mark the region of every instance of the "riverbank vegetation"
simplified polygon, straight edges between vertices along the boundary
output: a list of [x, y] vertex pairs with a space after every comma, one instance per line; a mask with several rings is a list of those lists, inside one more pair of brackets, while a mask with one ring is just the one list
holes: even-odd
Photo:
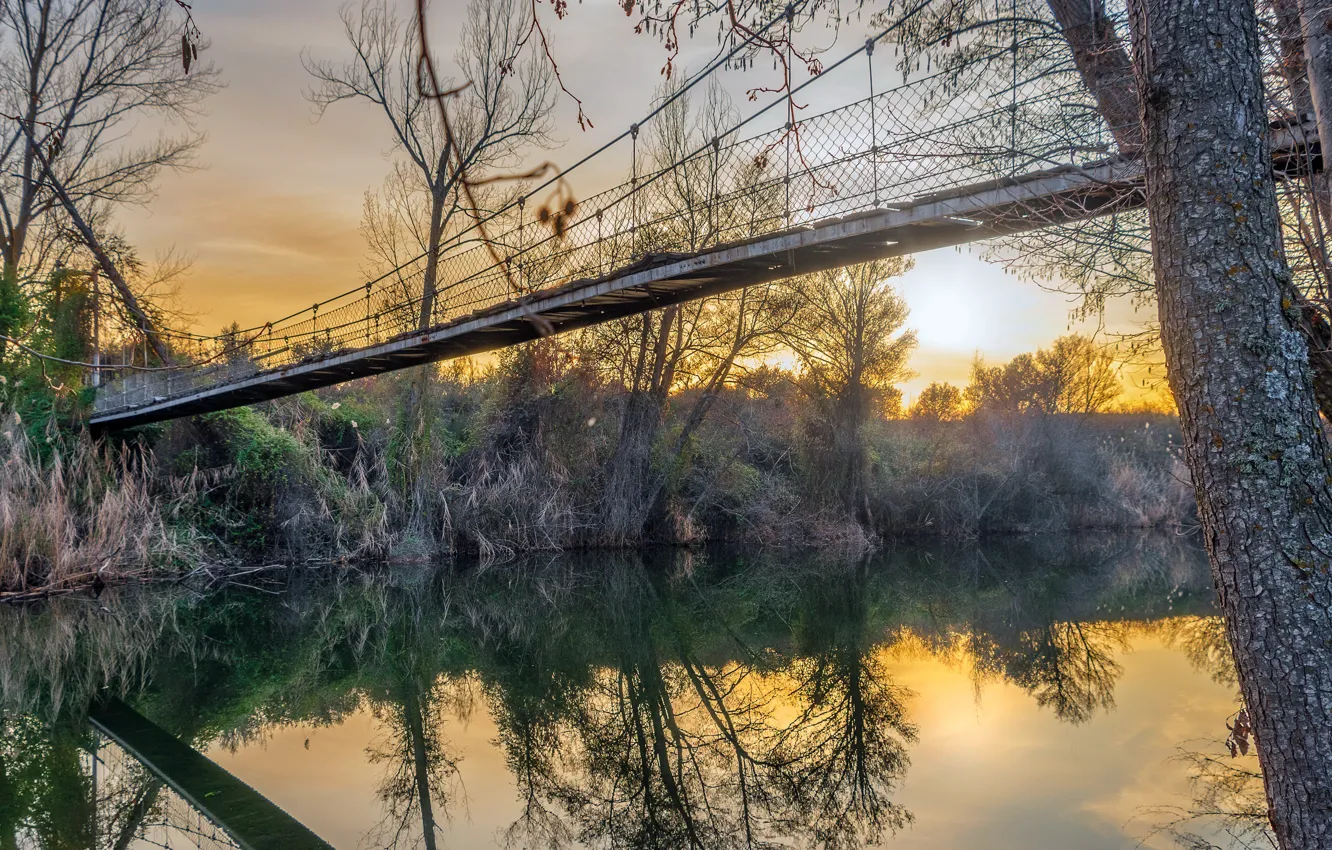
[[[53, 208], [19, 253], [44, 259], [5, 264], [0, 295], [0, 463], [0, 593], [47, 591], [129, 575], [172, 574], [200, 563], [453, 557], [506, 558], [520, 552], [729, 542], [862, 549], [903, 537], [974, 538], [993, 534], [1190, 526], [1193, 513], [1168, 414], [1107, 415], [1121, 393], [1110, 352], [1087, 338], [1072, 335], [1004, 364], [976, 363], [969, 386], [931, 385], [912, 406], [901, 403], [916, 339], [895, 280], [912, 267], [910, 258], [891, 258], [711, 296], [505, 350], [484, 361], [433, 365], [268, 403], [92, 439], [83, 429], [105, 363], [120, 376], [245, 357], [232, 332], [209, 342], [180, 333], [166, 291], [180, 264], [149, 267], [99, 219]], [[437, 248], [465, 221], [437, 110], [424, 109], [413, 79], [398, 75], [413, 41], [382, 2], [345, 11], [352, 50], [341, 59], [305, 56], [320, 111], [346, 99], [368, 101], [398, 139], [391, 179], [367, 200], [363, 224], [373, 273]], [[472, 5], [457, 65], [472, 82], [455, 105], [467, 137], [466, 162], [503, 171], [525, 149], [550, 144], [553, 85], [538, 66], [492, 67], [526, 31], [505, 0]], [[736, 122], [738, 110], [715, 83], [685, 97], [671, 82], [656, 94], [662, 109], [642, 138], [645, 163], [665, 168]], [[660, 186], [684, 213], [644, 228], [636, 251], [666, 250], [715, 238], [715, 229], [755, 211], [722, 207], [693, 216], [706, 176], [684, 168]], [[169, 108], [186, 113], [215, 87], [211, 69], [178, 79]], [[192, 135], [155, 167], [189, 164]], [[485, 187], [497, 206], [520, 188]], [[434, 264], [420, 285], [434, 292]], [[89, 91], [87, 109], [108, 94]]]
[[[179, 333], [163, 289], [180, 265], [149, 268], [110, 231], [78, 228], [75, 209], [40, 234], [51, 261], [5, 266], [0, 294], [0, 463], [0, 593], [47, 591], [129, 575], [172, 574], [200, 563], [453, 557], [506, 558], [519, 552], [725, 543], [865, 549], [899, 537], [970, 539], [989, 535], [1192, 526], [1194, 514], [1173, 415], [1110, 413], [1121, 394], [1112, 351], [1076, 334], [1001, 365], [977, 360], [966, 388], [934, 383], [910, 406], [901, 401], [916, 340], [896, 279], [913, 267], [910, 258], [890, 258], [711, 296], [505, 350], [488, 359], [421, 367], [244, 409], [224, 411], [93, 439], [83, 429], [104, 363], [117, 375], [244, 357], [233, 332], [209, 341]], [[400, 139], [391, 179], [366, 204], [363, 226], [373, 272], [394, 267], [405, 257], [433, 253], [460, 226], [455, 167], [445, 155], [437, 110], [423, 109], [413, 80], [394, 75], [412, 41], [381, 2], [345, 12], [355, 61], [305, 57], [320, 110], [346, 99], [369, 101]], [[473, 4], [458, 64], [472, 82], [456, 105], [461, 126], [495, 129], [469, 136], [467, 162], [503, 170], [523, 147], [550, 143], [553, 86], [538, 67], [491, 68], [523, 32], [503, 0]], [[656, 94], [663, 108], [642, 139], [645, 161], [664, 168], [735, 122], [739, 113], [718, 85], [685, 97], [668, 85]], [[685, 213], [643, 229], [637, 250], [656, 251], [712, 239], [725, 220], [754, 213], [728, 207], [695, 217], [702, 176], [685, 169], [661, 184]], [[212, 90], [211, 70], [174, 92], [182, 111]], [[171, 163], [187, 165], [191, 145], [184, 142]], [[494, 203], [519, 189], [494, 186]], [[420, 285], [434, 292], [434, 264]]]
[[[626, 328], [546, 339], [500, 353], [490, 365], [467, 361], [371, 378], [250, 408], [214, 413], [96, 440], [74, 427], [79, 406], [31, 373], [16, 373], [3, 397], [4, 476], [0, 481], [0, 544], [4, 589], [13, 592], [209, 563], [272, 560], [474, 557], [491, 560], [526, 551], [736, 542], [772, 546], [817, 545], [861, 549], [896, 538], [969, 539], [994, 535], [1150, 528], [1188, 529], [1193, 521], [1191, 491], [1177, 456], [1178, 428], [1169, 413], [1107, 412], [1119, 389], [1109, 356], [1089, 340], [1074, 336], [1002, 365], [977, 361], [967, 388], [933, 385], [904, 410], [898, 389], [910, 347], [905, 308], [885, 278], [858, 285], [853, 273], [824, 282], [854, 295], [858, 286], [877, 292], [881, 314], [896, 313], [865, 368], [844, 351], [815, 352], [809, 329], [793, 370], [734, 358], [723, 381], [715, 378], [716, 359], [692, 328], [717, 311], [705, 302], [693, 319], [664, 311], [624, 321]], [[640, 341], [614, 357], [612, 341]]]

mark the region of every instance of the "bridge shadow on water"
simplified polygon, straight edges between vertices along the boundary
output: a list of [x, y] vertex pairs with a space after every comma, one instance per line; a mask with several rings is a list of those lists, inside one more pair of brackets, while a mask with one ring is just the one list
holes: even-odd
[[377, 814], [355, 841], [363, 846], [461, 846], [446, 836], [460, 812], [493, 803], [465, 786], [456, 720], [483, 714], [495, 732], [488, 746], [511, 791], [491, 836], [501, 846], [713, 847], [789, 845], [857, 848], [885, 839], [913, 822], [901, 791], [925, 716], [915, 716], [912, 693], [897, 680], [894, 659], [927, 658], [965, 667], [976, 684], [1000, 681], [1067, 725], [1081, 725], [1113, 709], [1127, 645], [1144, 636], [1167, 644], [1219, 683], [1234, 682], [1202, 552], [1180, 538], [1031, 538], [964, 548], [894, 547], [865, 558], [785, 553], [685, 552], [572, 554], [488, 567], [400, 566], [379, 573], [299, 569], [260, 585], [205, 592], [181, 586], [143, 586], [0, 612], [0, 847], [323, 847], [346, 839], [319, 832], [320, 808], [281, 807], [224, 769], [231, 754], [291, 730], [337, 729], [359, 717], [372, 718], [377, 732], [364, 758], [376, 781]]

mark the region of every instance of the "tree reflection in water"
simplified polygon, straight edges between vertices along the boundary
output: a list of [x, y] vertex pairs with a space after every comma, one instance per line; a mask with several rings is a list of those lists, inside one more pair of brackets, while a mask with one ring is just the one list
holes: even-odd
[[790, 659], [788, 673], [799, 685], [791, 698], [801, 711], [780, 736], [778, 751], [791, 767], [782, 777], [788, 829], [805, 829], [821, 847], [857, 847], [888, 829], [894, 831], [910, 822], [910, 812], [888, 800], [888, 794], [905, 773], [909, 762], [906, 745], [916, 739], [916, 728], [907, 720], [904, 692], [893, 683], [876, 643], [884, 638], [874, 633], [870, 618], [869, 571], [865, 563], [826, 575], [810, 587], [804, 607], [807, 614], [798, 630], [798, 652]]
[[1267, 819], [1268, 806], [1256, 756], [1232, 758], [1220, 741], [1197, 741], [1181, 746], [1178, 756], [1189, 768], [1192, 796], [1190, 806], [1170, 806], [1155, 808], [1147, 813], [1154, 823], [1154, 832], [1168, 836], [1185, 850], [1264, 850], [1275, 850], [1277, 845]]
[[[1150, 808], [1144, 815], [1153, 832], [1171, 837], [1177, 845], [1188, 850], [1239, 850], [1275, 850], [1277, 845], [1267, 817], [1268, 805], [1255, 750], [1247, 749], [1241, 754], [1231, 753], [1221, 739], [1183, 741], [1175, 757], [1188, 768], [1191, 798], [1187, 806], [1172, 805]], [[1215, 682], [1235, 689], [1237, 705], [1240, 698], [1236, 673], [1227, 641], [1224, 621], [1218, 615], [1169, 619], [1159, 627], [1165, 643], [1183, 651], [1195, 668], [1208, 673]]]
[[65, 726], [46, 728], [29, 718], [6, 717], [0, 725], [0, 847], [17, 847], [16, 838], [27, 830], [43, 848], [78, 848], [91, 846], [96, 827], [93, 788], [81, 761], [81, 742], [77, 730]]
[[[0, 611], [0, 689], [8, 734], [0, 750], [0, 802], [0, 834], [0, 846], [94, 846], [89, 836], [42, 832], [36, 824], [90, 822], [91, 807], [152, 820], [164, 811], [152, 781], [124, 784], [117, 800], [97, 799], [86, 781], [88, 742], [61, 730], [80, 729], [83, 709], [103, 688], [128, 697], [155, 721], [197, 744], [242, 742], [289, 724], [327, 724], [368, 705], [381, 731], [367, 758], [379, 768], [383, 820], [364, 840], [377, 846], [439, 846], [442, 826], [463, 807], [459, 754], [448, 725], [474, 709], [488, 711], [522, 807], [501, 838], [510, 847], [756, 847], [782, 845], [857, 848], [905, 826], [912, 815], [894, 800], [915, 734], [908, 695], [890, 676], [894, 647], [909, 642], [941, 656], [963, 657], [977, 678], [1010, 681], [1065, 722], [1080, 723], [1113, 705], [1119, 654], [1134, 630], [1155, 629], [1215, 676], [1226, 676], [1224, 644], [1202, 617], [1160, 618], [1206, 602], [1208, 577], [1200, 557], [1176, 542], [1084, 547], [1061, 541], [1041, 549], [888, 552], [871, 560], [769, 559], [741, 566], [738, 557], [692, 554], [566, 558], [478, 570], [396, 570], [386, 575], [290, 575], [279, 596], [239, 592], [202, 598], [175, 593], [115, 592], [102, 600], [109, 613], [53, 605], [43, 611]], [[26, 778], [38, 762], [59, 778]], [[45, 671], [32, 658], [60, 659]], [[95, 846], [114, 846], [103, 829]]]
[[[605, 603], [597, 626], [610, 653], [586, 679], [552, 677], [536, 683], [537, 689], [497, 690], [499, 727], [525, 805], [523, 814], [506, 835], [509, 846], [561, 846], [574, 840], [618, 847], [753, 847], [787, 839], [832, 846], [853, 845], [863, 834], [901, 827], [908, 815], [886, 798], [907, 765], [904, 742], [913, 737], [899, 694], [881, 663], [872, 662], [863, 565], [824, 577], [840, 589], [833, 609], [808, 618], [820, 625], [795, 652], [755, 652], [741, 639], [718, 645], [688, 608], [692, 600], [660, 587], [671, 582], [629, 561], [606, 571], [601, 589]], [[523, 670], [550, 670], [549, 658], [516, 659]], [[552, 645], [544, 641], [528, 647], [546, 653]]]
[[1060, 719], [1073, 723], [1084, 723], [1098, 711], [1113, 708], [1115, 685], [1124, 670], [1115, 659], [1116, 651], [1128, 648], [1123, 624], [1110, 623], [1050, 622], [1042, 626], [1022, 633], [1018, 647], [996, 649], [994, 661], [1001, 665], [1005, 676], [1031, 694], [1040, 706], [1052, 709]]
[[439, 586], [433, 583], [410, 594], [397, 587], [386, 587], [383, 610], [398, 613], [383, 620], [382, 633], [373, 644], [380, 657], [366, 667], [379, 673], [366, 689], [371, 709], [380, 723], [380, 737], [367, 753], [370, 763], [383, 766], [384, 773], [378, 790], [385, 807], [384, 820], [367, 840], [385, 848], [424, 846], [428, 850], [436, 850], [441, 819], [447, 821], [462, 790], [458, 757], [452, 750], [447, 735], [447, 718], [469, 713], [466, 685], [439, 673], [431, 648], [446, 638], [447, 618], [437, 615], [448, 607], [437, 597]]

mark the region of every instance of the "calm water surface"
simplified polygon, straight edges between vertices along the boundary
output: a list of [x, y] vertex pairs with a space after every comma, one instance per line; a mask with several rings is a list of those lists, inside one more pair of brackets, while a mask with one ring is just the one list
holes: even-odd
[[372, 575], [316, 570], [223, 591], [174, 587], [132, 588], [30, 608], [0, 610], [0, 847], [515, 847], [1131, 848], [1180, 846], [1193, 836], [1224, 848], [1265, 845], [1251, 812], [1263, 810], [1253, 754], [1231, 758], [1223, 743], [1238, 691], [1201, 553], [1184, 539], [1041, 539], [958, 549], [897, 548], [868, 557], [670, 553], [649, 556], [568, 556], [480, 569], [407, 567]]

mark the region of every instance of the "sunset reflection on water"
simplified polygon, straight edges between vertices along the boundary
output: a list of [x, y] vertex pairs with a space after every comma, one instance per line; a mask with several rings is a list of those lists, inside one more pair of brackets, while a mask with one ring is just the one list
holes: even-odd
[[[1242, 814], [1253, 807], [1255, 757], [1228, 758], [1221, 741], [1238, 706], [1234, 676], [1200, 552], [1181, 541], [1100, 540], [966, 550], [893, 549], [867, 559], [744, 559], [724, 554], [674, 553], [652, 562], [629, 556], [563, 558], [532, 564], [338, 580], [292, 578], [271, 595], [240, 591], [206, 598], [127, 590], [104, 600], [114, 619], [69, 605], [0, 616], [9, 764], [30, 763], [88, 740], [79, 707], [117, 692], [145, 716], [186, 740], [334, 847], [443, 847], [816, 846], [1166, 848], [1182, 833], [1198, 833], [1227, 848], [1261, 837], [1258, 820], [1188, 818], [1195, 807]], [[130, 769], [98, 785], [97, 824], [103, 833], [153, 778]], [[67, 799], [32, 793], [31, 812], [86, 818]], [[153, 829], [173, 829], [166, 808]]]

